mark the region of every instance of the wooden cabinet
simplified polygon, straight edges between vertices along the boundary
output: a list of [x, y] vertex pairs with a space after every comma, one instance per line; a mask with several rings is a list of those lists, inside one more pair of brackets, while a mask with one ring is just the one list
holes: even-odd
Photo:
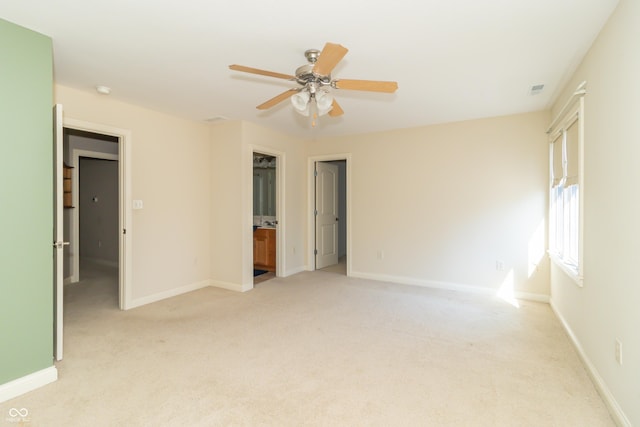
[[276, 229], [271, 229], [259, 228], [254, 231], [253, 238], [254, 268], [275, 272], [276, 266]]
[[72, 167], [65, 165], [63, 167], [63, 204], [64, 208], [73, 208], [72, 195]]

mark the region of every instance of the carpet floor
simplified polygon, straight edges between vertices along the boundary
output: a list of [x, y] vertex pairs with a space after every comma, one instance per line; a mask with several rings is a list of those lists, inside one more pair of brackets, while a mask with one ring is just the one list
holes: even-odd
[[0, 425], [12, 408], [27, 408], [29, 426], [481, 426], [611, 426], [615, 425], [556, 317], [547, 304], [522, 302], [519, 308], [486, 296], [354, 279], [327, 271], [305, 272], [286, 278], [275, 278], [244, 294], [210, 287], [124, 312], [117, 309], [117, 287], [115, 271], [92, 271], [79, 283], [65, 287], [65, 358], [57, 365], [60, 380], [42, 388], [0, 404]]

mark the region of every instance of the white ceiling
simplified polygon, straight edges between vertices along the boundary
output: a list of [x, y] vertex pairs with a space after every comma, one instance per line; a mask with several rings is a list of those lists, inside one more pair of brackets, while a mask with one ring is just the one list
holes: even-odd
[[[370, 132], [547, 109], [592, 43], [619, 0], [326, 0], [321, 2], [237, 0], [1, 0], [0, 17], [53, 37], [55, 82], [88, 91], [101, 84], [112, 88], [112, 98], [197, 120], [219, 117], [247, 120], [294, 135], [309, 137]], [[334, 78], [396, 80], [400, 89], [394, 94], [334, 90], [335, 96], [346, 113], [340, 118], [322, 117], [316, 129], [285, 102], [264, 113], [254, 107], [291, 87], [297, 87], [295, 82], [230, 71], [227, 65], [238, 64], [293, 75], [297, 67], [306, 63], [303, 53], [308, 48], [322, 49], [326, 41], [342, 44], [350, 51], [332, 73]], [[531, 85], [545, 84], [543, 93], [533, 96], [528, 94]]]

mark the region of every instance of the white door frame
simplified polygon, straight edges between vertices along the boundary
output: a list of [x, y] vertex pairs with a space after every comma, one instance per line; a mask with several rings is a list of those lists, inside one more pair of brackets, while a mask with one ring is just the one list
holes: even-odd
[[[250, 190], [248, 195], [251, 201], [248, 205], [248, 211], [249, 215], [247, 228], [245, 229], [250, 230], [249, 225], [253, 226], [253, 154], [256, 152], [269, 155], [276, 158], [276, 219], [278, 222], [276, 228], [276, 277], [284, 277], [286, 270], [286, 262], [285, 258], [286, 252], [285, 236], [286, 216], [285, 168], [286, 162], [286, 154], [281, 151], [275, 150], [271, 148], [249, 144], [250, 164], [248, 175], [248, 179]], [[251, 248], [250, 252], [251, 260], [251, 270], [253, 267], [253, 235], [251, 234], [249, 239], [247, 248]], [[253, 281], [253, 273], [251, 272], [251, 277]]]
[[[64, 117], [63, 126], [67, 128], [113, 136], [119, 139], [118, 147], [119, 173], [119, 225], [120, 230], [119, 237], [119, 306], [122, 311], [131, 308], [132, 294], [132, 234], [131, 201], [131, 163], [132, 141], [131, 131], [101, 124], [83, 121]], [[77, 191], [74, 191], [74, 198], [77, 197]], [[77, 184], [77, 177], [73, 182]]]
[[71, 247], [74, 252], [72, 260], [73, 262], [73, 273], [70, 282], [73, 283], [80, 281], [79, 272], [79, 259], [80, 261], [79, 246], [80, 235], [79, 228], [79, 211], [80, 207], [79, 196], [79, 158], [81, 157], [108, 160], [114, 160], [119, 161], [119, 155], [89, 150], [77, 149], [72, 149], [72, 156], [74, 167], [72, 171], [72, 203], [74, 207], [72, 214], [73, 216], [73, 227], [70, 231], [70, 237]]
[[54, 263], [54, 275], [53, 279], [54, 295], [54, 346], [53, 351], [55, 360], [59, 361], [63, 359], [64, 324], [64, 303], [63, 305], [64, 291], [63, 273], [64, 265], [64, 223], [63, 190], [64, 153], [63, 148], [64, 144], [63, 139], [63, 107], [59, 104], [55, 104], [53, 111], [54, 134], [53, 137], [53, 169], [54, 191], [53, 198], [54, 216], [53, 239], [54, 255], [53, 259]]
[[345, 220], [347, 225], [346, 234], [347, 256], [346, 265], [347, 271], [346, 275], [351, 277], [352, 265], [352, 234], [351, 219], [352, 193], [351, 189], [352, 183], [352, 157], [351, 153], [345, 153], [341, 154], [331, 154], [308, 157], [308, 211], [307, 270], [311, 271], [315, 270], [315, 236], [316, 228], [314, 211], [315, 209], [315, 162], [322, 162], [338, 161], [342, 160], [346, 161], [346, 216]]

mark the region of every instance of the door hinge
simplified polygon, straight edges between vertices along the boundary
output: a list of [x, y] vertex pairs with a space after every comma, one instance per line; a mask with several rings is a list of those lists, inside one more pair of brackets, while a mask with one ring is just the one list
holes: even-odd
[[318, 176], [318, 172], [316, 169], [314, 172], [314, 177], [317, 177]]
[[123, 229], [123, 234], [126, 234], [126, 229]]
[[314, 210], [314, 215], [317, 216], [318, 215], [318, 211], [316, 210]]
[[318, 250], [316, 249], [314, 249], [314, 255], [317, 255], [318, 254]]

